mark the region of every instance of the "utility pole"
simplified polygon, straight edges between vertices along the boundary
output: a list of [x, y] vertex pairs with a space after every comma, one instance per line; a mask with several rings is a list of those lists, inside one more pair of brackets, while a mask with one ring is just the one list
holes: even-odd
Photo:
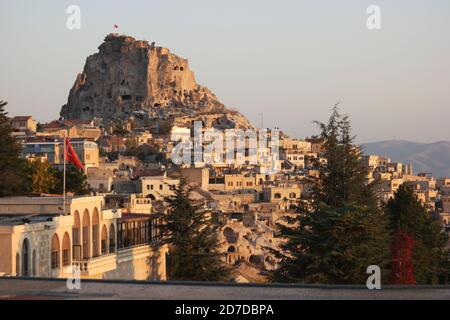
[[65, 215], [66, 211], [66, 134], [64, 134], [63, 145], [64, 150], [63, 153], [63, 159], [64, 157], [63, 164], [63, 215]]

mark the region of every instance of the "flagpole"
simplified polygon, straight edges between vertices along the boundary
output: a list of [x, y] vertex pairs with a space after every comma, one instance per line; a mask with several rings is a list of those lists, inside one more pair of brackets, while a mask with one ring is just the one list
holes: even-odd
[[66, 134], [64, 134], [63, 146], [64, 150], [64, 154], [63, 159], [64, 157], [63, 164], [63, 215], [65, 215], [66, 209]]

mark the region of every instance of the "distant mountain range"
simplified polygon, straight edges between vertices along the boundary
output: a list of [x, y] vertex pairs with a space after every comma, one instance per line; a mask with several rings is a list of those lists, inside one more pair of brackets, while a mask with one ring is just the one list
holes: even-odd
[[362, 144], [364, 153], [368, 155], [373, 154], [381, 155], [390, 157], [393, 162], [401, 162], [406, 164], [412, 161], [414, 173], [432, 173], [434, 177], [450, 177], [450, 141], [442, 141], [431, 143], [421, 143], [399, 140], [391, 140], [389, 141], [385, 141]]

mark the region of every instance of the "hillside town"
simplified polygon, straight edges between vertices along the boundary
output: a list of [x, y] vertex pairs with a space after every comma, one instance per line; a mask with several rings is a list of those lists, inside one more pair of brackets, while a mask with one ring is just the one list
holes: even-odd
[[[44, 161], [56, 167], [63, 166], [63, 137], [69, 138], [78, 157], [84, 165], [89, 195], [68, 197], [66, 208], [62, 208], [61, 196], [43, 194], [27, 197], [0, 198], [1, 256], [11, 258], [1, 264], [3, 275], [64, 276], [71, 272], [71, 265], [81, 265], [82, 276], [98, 278], [165, 279], [165, 255], [167, 247], [158, 245], [159, 216], [166, 211], [165, 197], [170, 196], [182, 175], [194, 188], [194, 200], [204, 202], [221, 223], [220, 236], [225, 262], [235, 267], [237, 280], [256, 282], [264, 281], [261, 271], [275, 269], [277, 258], [266, 248], [277, 247], [279, 240], [275, 236], [277, 223], [281, 223], [283, 217], [293, 212], [308, 192], [307, 177], [318, 175], [316, 163], [322, 160], [323, 141], [319, 138], [294, 139], [282, 134], [279, 141], [279, 158], [273, 160], [271, 148], [258, 145], [256, 163], [250, 165], [248, 160], [240, 161], [235, 158], [231, 161], [210, 164], [206, 161], [190, 166], [176, 166], [171, 163], [172, 150], [180, 132], [191, 132], [191, 126], [173, 126], [168, 134], [164, 133], [165, 128], [147, 126], [142, 122], [132, 118], [126, 122], [105, 127], [93, 120], [58, 120], [38, 125], [32, 116], [18, 116], [10, 119], [14, 137], [22, 144], [22, 156], [29, 161]], [[413, 165], [391, 162], [388, 156], [368, 155], [361, 160], [369, 170], [367, 182], [377, 182], [377, 195], [382, 202], [391, 199], [401, 184], [410, 185], [419, 199], [444, 227], [450, 230], [450, 178], [436, 178], [427, 173], [413, 173]], [[154, 258], [152, 272], [146, 266], [148, 257]]]
[[[226, 109], [208, 89], [197, 85], [186, 61], [155, 45], [129, 37], [112, 34], [106, 37], [98, 53], [88, 58], [84, 73], [79, 75], [58, 120], [42, 124], [36, 120], [37, 114], [9, 117], [11, 134], [20, 146], [21, 157], [31, 163], [44, 163], [59, 171], [75, 172], [76, 168], [68, 169], [66, 141], [70, 144], [82, 165], [79, 171], [84, 178], [85, 192], [71, 190], [69, 175], [65, 195], [59, 192], [44, 192], [38, 188], [26, 196], [8, 196], [0, 198], [0, 276], [71, 277], [75, 266], [82, 279], [168, 280], [167, 266], [170, 250], [162, 235], [163, 218], [170, 209], [168, 198], [173, 197], [178, 186], [185, 180], [191, 190], [191, 200], [209, 212], [218, 229], [219, 250], [223, 262], [230, 271], [234, 282], [268, 282], [268, 273], [277, 269], [281, 258], [276, 252], [284, 250], [285, 239], [278, 236], [280, 225], [288, 225], [300, 206], [305, 206], [312, 191], [310, 181], [320, 176], [322, 164], [326, 162], [324, 137], [319, 135], [300, 138], [290, 137], [279, 129], [256, 128], [237, 111]], [[379, 203], [387, 203], [402, 185], [409, 186], [430, 215], [446, 232], [450, 232], [450, 177], [434, 177], [432, 173], [415, 172], [413, 163], [392, 162], [388, 155], [362, 155], [359, 163], [367, 169], [366, 184], [374, 184]], [[146, 76], [140, 76], [144, 69], [153, 82], [145, 82]], [[117, 56], [128, 56], [129, 60], [118, 62]], [[211, 143], [223, 139], [218, 145]], [[145, 53], [149, 59], [141, 59]]]

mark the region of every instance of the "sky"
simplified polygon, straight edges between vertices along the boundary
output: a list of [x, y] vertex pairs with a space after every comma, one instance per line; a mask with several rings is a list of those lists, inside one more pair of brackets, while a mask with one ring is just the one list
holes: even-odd
[[[293, 137], [303, 138], [318, 133], [314, 120], [326, 121], [334, 104], [339, 102], [342, 112], [350, 115], [357, 141], [364, 142], [397, 139], [425, 142], [450, 140], [450, 0], [292, 0], [233, 0], [223, 1], [201, 0], [97, 0], [93, 1], [71, 0], [0, 0], [0, 100], [8, 100], [7, 111], [12, 115], [32, 115], [42, 123], [58, 118], [61, 106], [65, 104], [77, 74], [82, 72], [87, 55], [96, 53], [106, 34], [114, 32], [113, 25], [118, 24], [120, 33], [155, 42], [188, 60], [198, 83], [211, 89], [226, 106], [240, 111], [258, 127], [262, 117], [264, 127], [278, 127]], [[69, 16], [66, 12], [69, 5], [78, 5], [81, 11], [81, 30], [70, 30], [65, 26]], [[370, 5], [377, 5], [381, 10], [381, 30], [368, 30], [366, 23], [369, 16], [366, 11]]]

